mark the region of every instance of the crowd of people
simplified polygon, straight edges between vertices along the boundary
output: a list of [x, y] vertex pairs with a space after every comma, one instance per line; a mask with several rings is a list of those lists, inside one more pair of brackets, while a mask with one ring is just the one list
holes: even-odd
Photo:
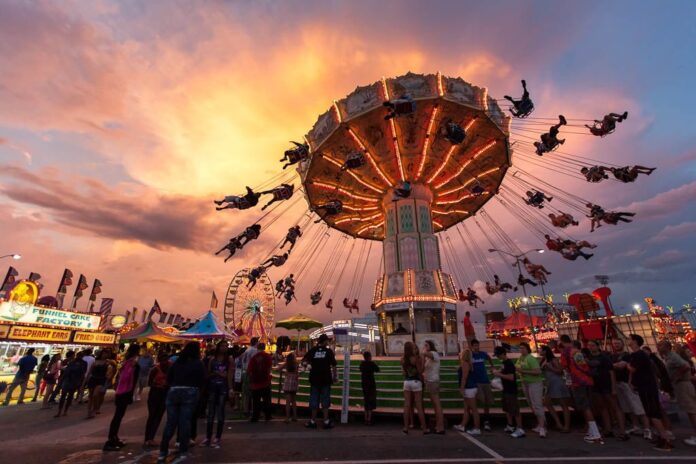
[[[298, 421], [296, 398], [301, 367], [309, 367], [309, 403], [311, 414], [305, 425], [309, 429], [335, 427], [330, 417], [331, 387], [337, 381], [336, 358], [326, 335], [320, 335], [317, 345], [299, 360], [295, 353], [270, 355], [260, 340], [253, 338], [249, 347], [230, 346], [223, 340], [202, 350], [199, 342], [189, 342], [179, 350], [165, 345], [156, 355], [132, 342], [121, 356], [113, 349], [73, 351], [37, 359], [30, 348], [18, 362], [18, 369], [3, 402], [6, 406], [19, 386], [18, 404], [23, 404], [30, 375], [36, 370], [36, 390], [31, 401], [43, 400], [42, 409], [57, 406], [56, 418], [65, 417], [74, 402], [87, 403], [86, 420], [100, 414], [107, 389], [114, 389], [114, 410], [103, 451], [118, 451], [126, 445], [119, 437], [121, 423], [133, 401], [140, 401], [143, 389], [149, 388], [143, 442], [146, 448], [159, 448], [159, 462], [166, 461], [172, 439], [182, 457], [196, 444], [198, 419], [205, 418], [206, 430], [201, 445], [221, 448], [227, 403], [251, 422], [272, 419], [271, 372], [275, 365], [281, 373], [286, 422]], [[542, 439], [549, 433], [548, 416], [558, 433], [570, 433], [572, 410], [583, 417], [587, 432], [584, 441], [599, 444], [608, 436], [624, 442], [633, 434], [652, 441], [656, 450], [671, 451], [675, 439], [665, 405], [671, 396], [689, 418], [695, 434], [683, 442], [696, 447], [696, 371], [689, 348], [662, 340], [654, 354], [639, 335], [631, 334], [626, 341], [613, 338], [610, 351], [604, 351], [595, 340], [584, 345], [566, 335], [541, 347], [535, 356], [528, 343], [520, 343], [518, 357], [510, 356], [510, 346], [496, 346], [492, 357], [481, 349], [479, 341], [468, 335], [459, 353], [458, 384], [463, 399], [461, 420], [454, 427], [458, 432], [476, 436], [492, 430], [491, 410], [494, 405], [494, 390], [501, 391], [501, 403], [506, 419], [505, 432], [514, 439], [527, 436], [519, 404], [522, 395], [534, 415], [535, 425], [531, 430]], [[414, 342], [405, 342], [401, 365], [404, 378], [403, 434], [419, 425], [423, 434], [445, 434], [447, 427], [441, 400], [441, 356], [432, 340], [425, 340], [420, 348]], [[379, 366], [367, 351], [360, 366], [366, 425], [373, 425], [377, 399]], [[423, 393], [429, 396], [434, 421], [427, 422]], [[155, 439], [164, 418], [160, 442]]]
[[[458, 384], [463, 400], [463, 413], [460, 423], [453, 426], [457, 431], [475, 436], [491, 430], [490, 408], [493, 404], [493, 384], [502, 394], [502, 407], [506, 417], [505, 432], [513, 438], [525, 437], [519, 398], [522, 393], [535, 419], [534, 433], [543, 439], [548, 435], [547, 414], [560, 433], [569, 433], [571, 429], [571, 408], [581, 415], [586, 427], [585, 441], [589, 443], [603, 443], [605, 438], [612, 437], [619, 441], [627, 441], [632, 434], [653, 442], [655, 450], [668, 451], [673, 448], [675, 439], [665, 405], [672, 398], [689, 418], [694, 434], [683, 442], [696, 447], [696, 372], [691, 353], [685, 345], [674, 346], [666, 339], [658, 344], [658, 353], [653, 353], [640, 335], [631, 334], [625, 342], [617, 337], [611, 341], [611, 351], [603, 351], [598, 341], [588, 341], [583, 348], [581, 342], [564, 335], [539, 349], [538, 356], [533, 355], [529, 343], [519, 344], [519, 357], [513, 360], [509, 356], [509, 346], [496, 346], [493, 353], [500, 365], [496, 367], [488, 354], [480, 349], [480, 342], [473, 337], [464, 342], [459, 355]], [[401, 364], [404, 377], [403, 389], [404, 393], [403, 433], [414, 427], [414, 407], [424, 434], [444, 433], [444, 421], [440, 399], [439, 358], [432, 341], [425, 341], [420, 351], [414, 342], [405, 342]], [[429, 427], [424, 414], [423, 391], [430, 395], [436, 423], [434, 430]]]

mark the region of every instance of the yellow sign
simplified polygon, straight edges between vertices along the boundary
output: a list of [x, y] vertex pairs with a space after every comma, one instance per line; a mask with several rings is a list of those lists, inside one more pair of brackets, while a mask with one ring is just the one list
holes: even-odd
[[0, 320], [18, 321], [31, 311], [38, 298], [39, 294], [38, 286], [34, 282], [26, 280], [22, 280], [15, 285], [9, 293], [9, 300], [3, 303], [0, 309]]
[[75, 332], [73, 339], [73, 343], [88, 344], [107, 345], [114, 344], [115, 340], [115, 334], [111, 334], [95, 332]]
[[111, 327], [116, 329], [120, 329], [121, 328], [126, 324], [127, 320], [125, 316], [121, 315], [116, 315], [111, 317]]
[[39, 341], [56, 342], [69, 342], [71, 332], [66, 330], [59, 330], [29, 327], [13, 326], [10, 331], [8, 338], [19, 340]]
[[[0, 303], [0, 321], [7, 321], [26, 324], [51, 326], [55, 327], [82, 330], [98, 330], [101, 320], [101, 316], [93, 314], [80, 313], [36, 306], [32, 304], [25, 304], [21, 305], [16, 301], [7, 301]], [[21, 282], [19, 285], [26, 283], [34, 284], [31, 282]]]
[[6, 338], [10, 330], [10, 326], [8, 325], [0, 325], [0, 339], [2, 339]]

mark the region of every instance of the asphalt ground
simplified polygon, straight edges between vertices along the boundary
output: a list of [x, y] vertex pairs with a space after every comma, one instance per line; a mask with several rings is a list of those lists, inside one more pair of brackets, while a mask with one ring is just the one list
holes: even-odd
[[[175, 454], [170, 454], [169, 463], [245, 463], [249, 464], [291, 462], [296, 464], [343, 463], [383, 464], [394, 463], [417, 464], [426, 463], [545, 462], [550, 463], [573, 462], [597, 463], [614, 462], [696, 462], [696, 448], [683, 444], [682, 439], [690, 436], [690, 429], [684, 420], [674, 424], [674, 432], [678, 438], [675, 449], [669, 453], [653, 450], [650, 443], [639, 437], [633, 437], [626, 443], [607, 438], [604, 445], [584, 443], [582, 424], [576, 423], [572, 434], [564, 434], [551, 430], [547, 439], [541, 439], [528, 429], [526, 439], [511, 439], [502, 430], [504, 423], [500, 417], [493, 422], [494, 430], [475, 438], [449, 428], [446, 435], [424, 435], [415, 429], [404, 435], [398, 417], [377, 417], [377, 424], [369, 427], [362, 424], [360, 417], [352, 417], [348, 424], [337, 424], [333, 430], [306, 430], [302, 422], [286, 424], [278, 418], [268, 422], [250, 423], [237, 416], [227, 420], [220, 450], [198, 446], [191, 449], [188, 458], [182, 459]], [[108, 398], [101, 415], [86, 421], [86, 405], [72, 407], [67, 417], [53, 418], [56, 409], [40, 410], [39, 402], [0, 408], [0, 438], [2, 462], [9, 464], [78, 464], [95, 463], [118, 464], [153, 464], [156, 460], [157, 450], [143, 450], [142, 443], [147, 410], [144, 396], [143, 401], [135, 403], [129, 408], [123, 422], [120, 435], [128, 444], [118, 452], [105, 453], [101, 451], [114, 407]], [[199, 435], [206, 429], [202, 419], [198, 425]], [[458, 419], [450, 417], [450, 426]], [[528, 428], [533, 425], [530, 416]]]

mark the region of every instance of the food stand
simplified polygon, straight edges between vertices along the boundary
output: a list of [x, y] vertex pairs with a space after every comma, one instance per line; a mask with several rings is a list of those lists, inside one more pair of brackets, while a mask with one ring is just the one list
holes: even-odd
[[7, 299], [0, 299], [0, 381], [11, 381], [16, 369], [16, 363], [30, 347], [35, 349], [34, 355], [39, 358], [45, 354], [63, 353], [69, 350], [79, 350], [91, 346], [113, 346], [117, 341], [116, 335], [100, 332], [101, 316], [97, 314], [82, 313], [38, 305], [39, 289], [36, 283], [28, 280], [21, 280], [9, 291]]

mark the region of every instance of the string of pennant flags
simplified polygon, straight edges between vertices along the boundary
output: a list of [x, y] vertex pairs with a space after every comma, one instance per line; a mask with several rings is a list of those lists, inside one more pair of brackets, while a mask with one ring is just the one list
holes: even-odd
[[[140, 311], [135, 307], [125, 312], [125, 323], [150, 321], [157, 316], [159, 323], [177, 326], [192, 324], [191, 319], [180, 314], [168, 313], [163, 311], [156, 298], [153, 305], [149, 311]], [[99, 308], [95, 310], [97, 296], [102, 292], [102, 282], [95, 278], [89, 295], [86, 310], [91, 313], [96, 313], [102, 316], [101, 330], [106, 328], [114, 307], [114, 298], [102, 297]], [[46, 306], [54, 306], [58, 308], [65, 308], [65, 298], [68, 293], [68, 288], [73, 285], [74, 274], [70, 269], [65, 268], [54, 299]], [[68, 309], [76, 310], [78, 301], [84, 296], [86, 290], [90, 287], [87, 278], [84, 274], [80, 274]], [[19, 271], [10, 265], [0, 287], [0, 297], [7, 297], [8, 292], [13, 288], [19, 276]], [[44, 285], [39, 282], [41, 275], [35, 272], [31, 272], [26, 280], [36, 283], [40, 290]], [[214, 291], [211, 301], [211, 309], [217, 308], [218, 302]]]

